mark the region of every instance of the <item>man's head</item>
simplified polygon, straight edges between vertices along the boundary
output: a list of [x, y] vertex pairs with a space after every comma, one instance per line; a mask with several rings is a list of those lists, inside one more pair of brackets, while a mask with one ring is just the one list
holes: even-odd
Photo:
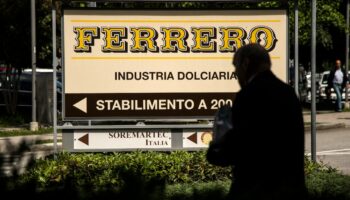
[[340, 69], [341, 67], [341, 63], [340, 59], [336, 59], [335, 65], [336, 69]]
[[248, 44], [238, 49], [234, 56], [233, 63], [240, 86], [242, 87], [246, 86], [250, 79], [257, 74], [264, 71], [272, 69], [271, 68], [271, 62], [270, 57], [267, 51], [261, 45], [257, 44]]

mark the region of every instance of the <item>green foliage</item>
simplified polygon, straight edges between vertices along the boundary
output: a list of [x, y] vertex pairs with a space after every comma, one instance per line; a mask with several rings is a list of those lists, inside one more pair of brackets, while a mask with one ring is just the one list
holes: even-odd
[[189, 200], [193, 199], [198, 200], [214, 200], [212, 199], [219, 200], [224, 200], [229, 190], [231, 183], [231, 181], [226, 180], [228, 181], [223, 181], [201, 182], [187, 183], [167, 185], [165, 189], [164, 200]]
[[[52, 68], [52, 24], [51, 1], [49, 0], [36, 0], [37, 30], [36, 29], [37, 35], [37, 47], [38, 51], [37, 52], [37, 66], [43, 68]], [[60, 30], [60, 19], [58, 18], [56, 22], [57, 24], [58, 34]], [[57, 35], [57, 39], [59, 42], [60, 38], [60, 34]]]
[[[14, 0], [2, 0], [0, 6], [0, 31], [1, 29], [0, 36], [2, 39], [0, 43], [0, 61], [4, 61], [8, 65], [18, 69], [31, 68], [31, 12], [30, 1]], [[37, 55], [37, 66], [44, 68], [51, 68], [52, 48], [52, 33], [51, 10], [51, 0], [36, 0], [36, 21]]]
[[24, 129], [16, 130], [18, 129], [12, 130], [0, 130], [0, 137], [4, 137], [19, 136], [34, 135], [38, 135], [52, 133], [53, 131], [53, 129], [51, 128], [41, 128], [37, 131], [31, 131], [28, 129]]
[[[30, 17], [29, 1], [11, 0], [4, 0], [0, 6], [0, 29], [5, 30], [0, 33], [1, 38], [7, 38], [0, 42], [0, 60], [4, 61], [9, 65], [18, 68], [30, 67], [30, 26]], [[338, 57], [343, 58], [345, 31], [349, 29], [345, 24], [345, 5], [345, 1], [335, 0], [317, 0], [317, 39], [319, 62], [318, 66], [322, 68], [316, 71], [320, 71], [324, 70], [323, 64], [334, 60], [334, 57]], [[285, 6], [281, 1], [271, 0], [258, 3], [245, 3], [201, 2], [111, 2], [97, 3], [97, 7], [103, 9], [177, 9], [181, 8], [190, 9], [268, 9], [282, 8], [287, 6], [289, 11], [289, 29], [291, 42], [294, 38], [294, 1], [289, 1]], [[52, 50], [51, 37], [51, 0], [36, 0], [37, 6], [37, 39], [37, 54], [37, 64], [41, 67], [51, 67]], [[310, 58], [311, 30], [311, 11], [310, 0], [298, 0], [299, 4], [299, 30], [300, 52], [300, 62], [304, 64], [307, 69]], [[77, 2], [63, 1], [64, 7], [68, 8], [77, 7], [86, 7], [85, 3]], [[57, 28], [58, 44], [60, 44], [60, 6], [57, 12]], [[18, 47], [21, 47], [21, 51], [18, 51]], [[290, 46], [293, 48], [293, 41]]]
[[0, 116], [0, 127], [4, 127], [15, 126], [21, 125], [25, 123], [25, 120], [23, 116], [19, 115], [12, 116], [6, 115], [4, 116]]
[[260, 8], [279, 8], [281, 5], [279, 1], [265, 1], [267, 2], [263, 2], [259, 3], [257, 7]]
[[337, 200], [339, 199], [346, 200], [350, 199], [350, 176], [345, 175], [341, 174], [338, 170], [325, 164], [322, 162], [315, 162], [311, 161], [309, 157], [305, 157], [305, 165], [306, 185], [311, 200], [312, 199], [328, 199]]
[[119, 153], [105, 154], [101, 153], [91, 154], [73, 154], [63, 153], [59, 155], [57, 160], [48, 159], [38, 161], [34, 167], [25, 175], [23, 181], [36, 180], [40, 188], [48, 188], [61, 185], [68, 179], [72, 180], [74, 184], [80, 187], [90, 186], [96, 189], [102, 189], [108, 187], [121, 187], [125, 181], [122, 177], [124, 173], [139, 174], [146, 180], [158, 179], [163, 180], [169, 184], [176, 183], [205, 182], [217, 180], [227, 180], [230, 176], [230, 168], [223, 168], [210, 165], [206, 160], [204, 152], [193, 152], [191, 153], [183, 151], [167, 152], [163, 153], [155, 152], [145, 152], [137, 151], [130, 153]]
[[22, 68], [30, 66], [30, 46], [31, 42], [30, 37], [30, 1], [12, 0], [2, 0], [0, 6], [0, 38], [2, 38], [0, 41], [0, 60], [9, 66], [16, 68]]
[[[63, 153], [59, 154], [57, 159], [49, 158], [42, 160], [38, 160], [26, 174], [12, 178], [0, 178], [0, 193], [12, 196], [15, 200], [23, 192], [28, 197], [35, 197], [35, 199], [74, 199], [131, 199], [194, 200], [225, 199], [231, 184], [229, 168], [219, 168], [208, 164], [205, 159], [205, 152], [187, 152], [183, 151], [169, 152], [145, 152], [137, 151], [129, 153], [92, 153], [76, 154]], [[321, 163], [313, 163], [309, 157], [305, 157], [306, 184], [310, 195], [308, 200], [322, 200], [326, 199], [339, 200], [350, 200], [350, 177], [340, 174], [335, 170]]]
[[309, 195], [315, 199], [333, 199], [331, 200], [340, 199], [350, 199], [350, 177], [339, 173], [323, 171], [319, 171], [315, 170], [307, 176], [306, 183], [308, 189]]
[[[329, 49], [333, 49], [333, 43], [334, 39], [338, 37], [334, 32], [334, 30], [338, 30], [340, 32], [345, 32], [346, 28], [345, 18], [341, 10], [341, 1], [337, 0], [323, 0], [321, 1], [317, 1], [317, 12], [316, 10], [317, 18], [317, 40], [318, 44], [324, 47]], [[309, 0], [299, 0], [299, 40], [301, 45], [310, 46], [311, 42], [311, 6]], [[290, 28], [290, 32], [294, 39], [294, 1], [290, 3]]]
[[315, 172], [330, 173], [336, 173], [338, 172], [337, 169], [325, 164], [321, 161], [322, 162], [313, 162], [309, 156], [305, 156], [304, 162], [305, 169], [304, 167], [305, 173], [306, 177], [307, 176]]

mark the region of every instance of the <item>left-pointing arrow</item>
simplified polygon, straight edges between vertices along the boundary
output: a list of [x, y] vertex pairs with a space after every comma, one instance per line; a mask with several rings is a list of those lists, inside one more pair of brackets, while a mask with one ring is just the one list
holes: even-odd
[[85, 135], [79, 138], [78, 140], [87, 145], [89, 145], [89, 134], [85, 134]]
[[188, 137], [186, 138], [193, 142], [197, 144], [197, 132], [195, 132], [195, 133], [191, 135]]
[[81, 100], [73, 105], [73, 106], [77, 108], [85, 113], [87, 113], [87, 98], [85, 98]]

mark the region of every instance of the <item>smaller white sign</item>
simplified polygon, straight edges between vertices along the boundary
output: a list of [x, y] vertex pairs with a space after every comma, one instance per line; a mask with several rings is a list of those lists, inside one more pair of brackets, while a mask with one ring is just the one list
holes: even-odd
[[208, 147], [210, 142], [212, 139], [212, 132], [210, 131], [190, 131], [192, 130], [185, 131], [184, 129], [183, 136], [183, 148], [203, 148]]
[[164, 149], [171, 148], [171, 130], [149, 130], [151, 131], [143, 130], [85, 130], [74, 130], [74, 144], [73, 150], [84, 150], [91, 149], [89, 150], [110, 149]]

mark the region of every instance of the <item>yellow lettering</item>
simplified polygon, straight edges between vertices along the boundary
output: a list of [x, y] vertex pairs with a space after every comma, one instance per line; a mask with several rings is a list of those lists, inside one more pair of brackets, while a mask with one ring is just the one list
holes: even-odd
[[[96, 40], [100, 40], [100, 33], [104, 35], [103, 39], [104, 44], [101, 47], [101, 51], [105, 53], [111, 52], [118, 53], [125, 53], [129, 52], [133, 53], [144, 52], [148, 52], [159, 53], [160, 50], [165, 53], [175, 53], [179, 52], [186, 53], [194, 53], [201, 52], [214, 53], [219, 51], [220, 53], [235, 52], [247, 43], [257, 43], [261, 45], [268, 51], [273, 51], [278, 41], [274, 30], [266, 26], [259, 25], [247, 31], [242, 27], [222, 27], [218, 28], [213, 26], [203, 27], [192, 27], [190, 31], [185, 28], [179, 27], [161, 27], [160, 30], [150, 27], [134, 27], [130, 28], [122, 26], [115, 27], [103, 26], [73, 27], [76, 42], [73, 48], [75, 52], [91, 52]], [[162, 34], [162, 45], [157, 44], [159, 34], [159, 30]], [[190, 47], [187, 43], [190, 36], [193, 43]], [[130, 39], [132, 44], [130, 44], [128, 34], [132, 34]], [[221, 35], [219, 40], [217, 34]]]
[[273, 50], [277, 41], [274, 31], [270, 28], [263, 26], [251, 28], [249, 41], [252, 43], [258, 43], [264, 47], [267, 51], [269, 51]]
[[244, 40], [246, 39], [246, 32], [244, 29], [237, 27], [233, 27], [223, 28], [221, 27], [219, 31], [222, 35], [221, 39], [222, 43], [222, 45], [220, 45], [219, 51], [222, 52], [234, 52], [245, 44]]
[[104, 40], [104, 46], [102, 46], [102, 51], [105, 52], [126, 52], [127, 50], [127, 45], [125, 41], [120, 41], [123, 39], [127, 38], [126, 28], [114, 27], [102, 27], [102, 30], [101, 30], [104, 34], [105, 35]]
[[188, 47], [186, 41], [186, 40], [188, 36], [186, 29], [182, 28], [161, 28], [161, 31], [164, 36], [163, 39], [164, 45], [161, 46], [161, 51], [164, 52], [177, 52], [178, 50], [182, 52], [188, 52]]
[[216, 42], [209, 40], [216, 38], [216, 28], [212, 27], [207, 27], [209, 28], [192, 28], [192, 32], [194, 35], [193, 40], [194, 44], [192, 47], [192, 51], [195, 52], [215, 52], [216, 50]]
[[98, 38], [99, 36], [99, 28], [97, 27], [74, 27], [73, 30], [76, 35], [77, 46], [76, 44], [74, 47], [74, 51], [77, 52], [91, 52], [91, 46], [95, 45], [94, 44], [94, 38]]
[[146, 52], [147, 50], [151, 52], [158, 52], [158, 48], [156, 44], [156, 39], [158, 36], [156, 31], [154, 28], [150, 28], [145, 27], [141, 28], [131, 28], [130, 31], [133, 35], [132, 41], [133, 39], [133, 44], [131, 47], [130, 51], [133, 52]]

